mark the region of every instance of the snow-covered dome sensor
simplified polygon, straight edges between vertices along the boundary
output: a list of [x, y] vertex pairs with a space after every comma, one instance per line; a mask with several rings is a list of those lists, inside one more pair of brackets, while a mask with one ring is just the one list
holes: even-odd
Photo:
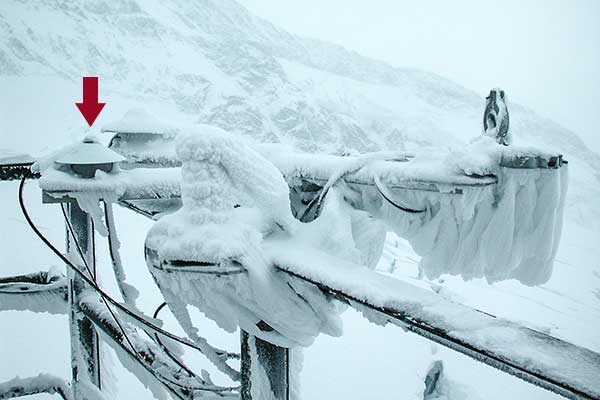
[[115, 164], [125, 160], [124, 157], [99, 143], [89, 140], [83, 142], [74, 146], [55, 159], [56, 163], [62, 165], [69, 166], [73, 172], [85, 178], [93, 178], [97, 170], [101, 170], [108, 173], [112, 171]]
[[173, 136], [177, 134], [177, 129], [174, 127], [166, 123], [161, 121], [143, 109], [136, 108], [128, 111], [120, 120], [104, 125], [101, 130], [102, 132], [113, 133], [140, 134], [152, 134], [166, 136]]
[[121, 165], [125, 169], [138, 166], [154, 167], [158, 165], [165, 167], [176, 167], [181, 165], [174, 155], [173, 137], [177, 135], [179, 130], [173, 126], [161, 121], [143, 109], [131, 109], [120, 120], [107, 124], [102, 128], [102, 132], [110, 132], [115, 134], [109, 142], [109, 148], [126, 157], [126, 161]]

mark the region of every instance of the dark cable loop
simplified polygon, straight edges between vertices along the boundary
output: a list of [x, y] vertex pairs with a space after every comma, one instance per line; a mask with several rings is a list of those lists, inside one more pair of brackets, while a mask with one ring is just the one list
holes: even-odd
[[396, 208], [405, 212], [414, 214], [419, 213], [423, 213], [427, 211], [427, 209], [412, 209], [404, 206], [393, 200], [381, 182], [379, 177], [376, 175], [374, 175], [374, 182], [377, 190], [380, 195], [391, 205]]
[[[93, 239], [92, 249], [93, 253], [94, 271], [90, 270], [89, 265], [83, 254], [83, 250], [74, 233], [74, 229], [67, 216], [62, 203], [61, 206], [61, 210], [63, 211], [63, 215], [71, 237], [77, 249], [83, 263], [89, 275], [94, 277], [94, 282], [96, 282], [95, 265], [95, 239]], [[101, 296], [101, 299], [117, 325], [127, 343], [130, 347], [128, 353], [140, 363], [144, 365], [143, 359], [140, 355], [127, 334], [123, 326], [107, 302], [105, 298]], [[152, 372], [149, 368], [145, 368], [150, 372], [159, 380], [163, 380], [169, 383], [184, 389], [190, 389], [159, 374]], [[92, 234], [95, 238], [93, 220], [91, 223]]]
[[[94, 277], [94, 284], [95, 282], [95, 275], [90, 268], [87, 261], [85, 256], [83, 255], [83, 251], [81, 246], [77, 239], [73, 228], [69, 218], [68, 219], [63, 205], [61, 203], [61, 208], [66, 224], [83, 263], [90, 277]], [[106, 300], [102, 295], [101, 297], [103, 302], [116, 323], [125, 339], [131, 348], [131, 350], [135, 353], [137, 358], [140, 358], [138, 353], [123, 327]], [[94, 250], [93, 259], [95, 265], [95, 245], [93, 245], [93, 252]], [[94, 231], [92, 229], [92, 235], [94, 235]]]
[[[58, 256], [61, 260], [75, 271], [97, 292], [117, 308], [135, 320], [153, 330], [171, 339], [196, 350], [203, 352], [203, 350], [197, 345], [184, 338], [182, 338], [170, 332], [165, 330], [133, 312], [125, 306], [115, 300], [100, 288], [81, 271], [50, 242], [37, 228], [31, 219], [23, 203], [22, 193], [20, 193], [20, 203], [21, 209], [29, 225], [36, 234], [53, 253]], [[217, 354], [227, 354], [227, 352], [218, 349]]]
[[[117, 324], [124, 334], [124, 330], [108, 305], [107, 301], [131, 317], [149, 328], [174, 340], [202, 352], [201, 348], [157, 326], [144, 318], [139, 316], [115, 300], [96, 284], [94, 280], [90, 278], [84, 273], [50, 242], [34, 223], [27, 210], [24, 201], [24, 190], [26, 179], [31, 175], [28, 172], [21, 180], [19, 188], [19, 204], [22, 212], [29, 226], [48, 248], [68, 266], [74, 270], [80, 277], [100, 295]], [[139, 355], [129, 340], [125, 333], [124, 336], [128, 342], [136, 356], [135, 357], [142, 366], [178, 397], [182, 398], [170, 388], [163, 380], [187, 390], [196, 388], [185, 387], [164, 377], [160, 377], [144, 363], [140, 360]], [[82, 259], [89, 273], [89, 268], [84, 256]], [[215, 391], [207, 388], [197, 388], [197, 390], [202, 390]], [[236, 388], [222, 388], [226, 391], [234, 390]], [[74, 233], [71, 225], [70, 229], [71, 233], [74, 237]], [[74, 239], [77, 247], [79, 247], [78, 240]], [[77, 250], [82, 254], [81, 247]], [[123, 347], [127, 352], [131, 351]]]
[[[191, 375], [196, 376], [193, 372], [172, 353], [163, 343], [160, 339], [158, 334], [156, 332], [153, 339], [161, 348], [170, 359], [174, 362], [182, 369]], [[168, 303], [164, 302], [154, 311], [153, 318], [156, 319], [159, 313]], [[151, 335], [147, 332], [146, 332], [149, 336]]]

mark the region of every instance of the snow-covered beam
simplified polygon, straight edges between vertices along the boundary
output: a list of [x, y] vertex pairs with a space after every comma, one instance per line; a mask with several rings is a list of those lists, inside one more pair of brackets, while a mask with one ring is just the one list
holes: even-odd
[[[114, 349], [126, 368], [136, 375], [141, 381], [149, 386], [152, 391], [156, 390], [156, 384], [166, 389], [177, 398], [192, 398], [189, 394], [195, 392], [214, 393], [221, 397], [237, 396], [235, 387], [223, 387], [215, 385], [196, 375], [188, 369], [183, 367], [174, 359], [172, 354], [167, 354], [164, 349], [155, 343], [142, 338], [135, 329], [127, 321], [116, 321], [107, 308], [92, 290], [88, 290], [80, 296], [79, 307], [83, 313], [94, 325], [100, 331], [104, 334], [103, 336]], [[155, 385], [149, 383], [149, 379], [155, 382]]]
[[33, 162], [27, 162], [11, 163], [5, 164], [0, 162], [0, 181], [4, 181], [19, 180], [26, 176], [30, 176], [32, 178], [39, 178], [39, 174], [31, 172], [31, 167], [33, 164]]
[[[124, 164], [128, 168], [146, 168], [151, 167], [172, 168], [181, 166], [181, 162], [177, 157], [174, 150], [175, 144], [175, 135], [146, 134], [143, 139], [139, 133], [127, 132], [117, 132], [110, 145], [111, 148], [126, 157]], [[351, 163], [355, 157], [320, 154], [283, 151], [279, 148], [270, 144], [256, 144], [255, 149], [262, 155], [278, 167], [287, 178], [300, 178], [323, 179], [327, 180], [333, 170]], [[561, 168], [563, 161], [562, 155], [538, 151], [530, 149], [525, 150], [503, 156], [499, 162], [500, 167], [531, 169]], [[402, 161], [407, 161], [415, 156], [407, 153], [407, 157]], [[127, 137], [133, 137], [135, 140], [121, 140]], [[361, 178], [357, 178], [358, 182], [367, 183]]]
[[0, 278], [0, 311], [12, 310], [21, 311], [44, 312], [55, 314], [65, 314], [67, 311], [67, 282], [64, 276], [51, 269], [50, 271], [45, 271], [24, 275]]
[[[397, 160], [393, 152], [383, 152], [357, 157], [301, 153], [277, 152], [259, 146], [258, 150], [265, 158], [276, 166], [292, 187], [304, 179], [322, 187], [333, 176], [343, 171], [343, 182], [358, 187], [375, 187], [375, 175], [380, 178], [382, 184], [389, 189], [403, 189], [461, 194], [465, 190], [497, 184], [497, 177], [491, 173], [482, 174], [478, 171], [460, 171], [452, 167], [452, 157], [462, 158], [464, 154], [441, 154], [409, 156]], [[78, 193], [103, 193], [114, 197], [136, 211], [146, 212], [146, 207], [153, 213], [153, 205], [136, 207], [131, 201], [179, 199], [181, 195], [180, 185], [181, 179], [181, 169], [172, 167], [180, 162], [160, 163], [157, 158], [150, 158], [139, 164], [139, 157], [130, 167], [139, 167], [104, 176], [97, 179], [78, 179], [65, 172], [52, 169], [45, 170], [39, 186], [44, 190], [43, 203], [73, 202]], [[559, 169], [566, 163], [560, 154], [511, 147], [506, 149], [497, 149], [490, 155], [483, 152], [484, 159], [489, 156], [491, 164], [485, 168], [536, 169]], [[126, 155], [135, 154], [135, 149]]]
[[323, 254], [316, 254], [291, 243], [275, 243], [267, 250], [278, 269], [296, 279], [312, 283], [325, 292], [361, 311], [369, 320], [384, 323], [392, 323], [505, 372], [569, 398], [576, 399], [600, 399], [598, 380], [600, 373], [600, 354], [515, 323], [443, 298], [435, 293], [374, 272], [366, 268]]
[[40, 187], [43, 191], [42, 203], [66, 203], [75, 201], [78, 195], [97, 194], [99, 198], [106, 201], [127, 200], [150, 200], [180, 198], [180, 191], [181, 171], [177, 169], [161, 168], [140, 168], [133, 170], [125, 170], [118, 173], [105, 174], [99, 177], [88, 179], [83, 179], [66, 172], [54, 169], [48, 169], [42, 173], [42, 177], [39, 181]]
[[63, 379], [47, 374], [39, 374], [38, 376], [26, 378], [21, 378], [17, 377], [3, 383], [0, 383], [0, 400], [40, 394], [44, 393], [53, 394], [57, 394], [61, 396], [63, 400], [73, 400], [73, 397], [71, 389]]

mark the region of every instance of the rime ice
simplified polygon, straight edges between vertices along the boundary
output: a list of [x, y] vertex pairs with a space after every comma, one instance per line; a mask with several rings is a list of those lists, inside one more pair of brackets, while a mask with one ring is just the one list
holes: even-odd
[[490, 283], [513, 278], [529, 286], [545, 283], [550, 278], [562, 228], [563, 212], [568, 180], [568, 168], [552, 169], [517, 169], [498, 166], [500, 158], [517, 155], [522, 150], [502, 147], [483, 137], [466, 148], [464, 152], [453, 153], [448, 160], [457, 170], [470, 174], [484, 175], [493, 174], [499, 179], [496, 185], [463, 189], [462, 195], [441, 191], [435, 194], [423, 191], [395, 190], [395, 194], [410, 204], [427, 205], [427, 213], [423, 215], [413, 215], [399, 212], [383, 201], [378, 213], [397, 234], [408, 239], [414, 249], [422, 258], [420, 266], [428, 278], [435, 278], [445, 273], [460, 275], [465, 279], [486, 278]]
[[[187, 272], [183, 266], [177, 272], [160, 270], [155, 263], [150, 262], [150, 269], [169, 305], [186, 331], [193, 338], [197, 336], [186, 308], [188, 304], [196, 306], [225, 330], [234, 331], [239, 326], [250, 333], [281, 346], [308, 346], [321, 331], [338, 336], [342, 331], [337, 306], [323, 297], [317, 288], [291, 282], [284, 276], [277, 273], [262, 249], [264, 237], [276, 235], [290, 236], [299, 228], [300, 223], [293, 219], [289, 206], [289, 189], [280, 172], [270, 162], [220, 129], [211, 127], [204, 127], [195, 135], [182, 136], [177, 143], [177, 153], [182, 161], [182, 196], [184, 204], [179, 212], [162, 218], [149, 232], [146, 244], [148, 249], [156, 251], [161, 261], [189, 261], [218, 264], [222, 268], [221, 275]], [[225, 264], [242, 268], [241, 273], [225, 269]]]

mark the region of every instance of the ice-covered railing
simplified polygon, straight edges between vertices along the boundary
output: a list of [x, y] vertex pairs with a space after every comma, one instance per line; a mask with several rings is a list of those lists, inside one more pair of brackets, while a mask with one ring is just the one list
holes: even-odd
[[[539, 250], [544, 263], [551, 263], [558, 240], [566, 176], [559, 172], [560, 162], [544, 166], [549, 176], [538, 175], [539, 160], [546, 158], [551, 164], [553, 155], [538, 154], [532, 169], [533, 181], [515, 179], [511, 174], [519, 168], [500, 166], [507, 160], [525, 160], [528, 152], [500, 147], [493, 141], [479, 140], [460, 154], [430, 155], [428, 159], [388, 153], [371, 156], [368, 160], [324, 157], [331, 164], [330, 177], [325, 183], [319, 177], [320, 171], [294, 171], [294, 164], [314, 166], [314, 158], [307, 155], [281, 155], [276, 169], [256, 151], [236, 141], [225, 132], [206, 127], [202, 132], [180, 139], [178, 152], [182, 165], [184, 207], [174, 214], [161, 219], [149, 233], [146, 251], [149, 267], [175, 314], [191, 336], [196, 334], [193, 320], [187, 311], [187, 304], [196, 306], [227, 331], [239, 327], [261, 340], [287, 348], [309, 344], [317, 333], [340, 334], [336, 322], [339, 309], [329, 304], [315, 288], [362, 311], [371, 319], [380, 323], [391, 322], [515, 375], [567, 396], [582, 396], [595, 391], [593, 381], [600, 364], [600, 357], [595, 353], [564, 343], [544, 334], [446, 300], [433, 293], [382, 277], [368, 268], [379, 245], [373, 238], [381, 236], [381, 226], [367, 217], [379, 215], [396, 230], [406, 225], [416, 231], [440, 224], [435, 218], [444, 206], [445, 196], [456, 200], [455, 208], [470, 206], [465, 216], [455, 209], [448, 221], [457, 224], [480, 216], [488, 224], [490, 215], [477, 208], [477, 202], [489, 202], [488, 210], [495, 206], [507, 218], [504, 208], [512, 208], [521, 187], [531, 184], [542, 189], [542, 200], [533, 192], [534, 204], [525, 210], [542, 218], [550, 216], [540, 211], [538, 201], [556, 213], [546, 227], [542, 221], [525, 220], [522, 233], [513, 227], [513, 235], [533, 235], [536, 229], [549, 234], [550, 246]], [[290, 219], [289, 214], [276, 205], [286, 192], [279, 172], [288, 177], [288, 184], [309, 186], [303, 180], [311, 179], [312, 189], [299, 192], [309, 197], [297, 199], [296, 215], [319, 199], [325, 204], [314, 220], [304, 224]], [[396, 202], [383, 201], [384, 192], [398, 189], [417, 193], [412, 197], [392, 195], [419, 212], [398, 211]], [[506, 344], [509, 338], [519, 337], [519, 348]], [[485, 231], [464, 239], [478, 241]], [[253, 349], [249, 357], [257, 362], [258, 353]], [[264, 359], [264, 364], [274, 368], [278, 365]], [[556, 189], [550, 197], [545, 185]], [[384, 178], [392, 187], [380, 187]], [[450, 238], [432, 235], [441, 242]], [[463, 251], [454, 242], [452, 251]], [[407, 223], [397, 218], [416, 218]], [[418, 177], [410, 183], [406, 176]], [[396, 175], [384, 175], [395, 169]]]
[[482, 136], [461, 150], [450, 151], [428, 150], [406, 161], [374, 161], [354, 171], [351, 167], [359, 161], [340, 157], [282, 154], [275, 151], [267, 153], [267, 157], [274, 162], [288, 179], [292, 190], [292, 203], [304, 214], [303, 203], [308, 203], [326, 184], [328, 177], [342, 171], [351, 170], [343, 179], [339, 179], [337, 189], [353, 208], [362, 210], [384, 222], [388, 229], [407, 239], [422, 258], [420, 267], [428, 277], [435, 278], [444, 273], [457, 274], [466, 279], [485, 277], [490, 282], [514, 278], [528, 285], [542, 284], [550, 278], [555, 254], [560, 239], [563, 211], [568, 179], [567, 168], [561, 168], [562, 157], [537, 150], [499, 146], [490, 138]]
[[29, 155], [15, 153], [2, 148], [0, 148], [0, 181], [4, 181], [20, 179], [28, 173], [32, 164], [35, 160]]
[[[159, 220], [148, 237], [146, 253], [149, 266], [169, 305], [191, 340], [179, 338], [185, 344], [201, 350], [223, 372], [241, 381], [241, 388], [219, 388], [188, 370], [182, 376], [175, 361], [158, 342], [147, 343], [128, 325], [134, 321], [161, 338], [172, 337], [130, 306], [111, 302], [93, 281], [86, 281], [90, 291], [81, 291], [76, 305], [83, 318], [73, 322], [91, 321], [119, 351], [126, 365], [158, 394], [162, 387], [177, 398], [186, 387], [198, 396], [207, 391], [221, 396], [239, 394], [242, 399], [293, 397], [293, 371], [296, 347], [309, 345], [318, 333], [341, 334], [335, 299], [360, 310], [374, 323], [391, 322], [526, 380], [571, 398], [598, 398], [595, 381], [600, 371], [600, 355], [544, 334], [446, 300], [436, 294], [382, 276], [370, 269], [379, 257], [386, 229], [402, 233], [423, 250], [423, 272], [433, 277], [440, 272], [459, 273], [466, 277], [485, 276], [490, 280], [516, 277], [529, 284], [543, 280], [558, 240], [566, 176], [561, 156], [536, 150], [501, 147], [492, 140], [479, 139], [462, 151], [429, 151], [417, 154], [388, 152], [359, 157], [348, 157], [294, 153], [281, 147], [249, 143], [212, 127], [200, 127], [194, 136], [182, 129], [178, 155], [171, 136], [163, 139], [168, 158], [145, 159], [147, 153], [136, 157], [136, 149], [128, 149], [128, 169], [97, 170], [92, 179], [72, 174], [79, 169], [47, 163], [48, 168], [40, 168], [44, 202], [67, 203], [82, 243], [90, 243], [90, 222], [110, 235], [112, 220], [97, 204], [113, 201]], [[230, 354], [211, 347], [201, 336], [185, 307], [193, 303], [227, 330], [243, 327], [241, 371], [234, 371], [226, 362]], [[482, 257], [485, 268], [466, 267], [455, 260], [456, 254], [470, 254], [467, 244], [482, 237], [503, 238], [506, 251], [518, 253], [509, 268], [499, 269]], [[538, 245], [536, 265], [525, 274], [517, 267], [526, 254], [513, 246], [519, 237], [545, 238], [545, 245]], [[98, 298], [98, 293], [128, 321], [122, 330]], [[507, 215], [524, 226], [492, 234]], [[457, 235], [463, 242], [444, 248], [445, 240]], [[448, 221], [453, 224], [456, 234], [441, 230]], [[519, 347], [505, 345], [518, 337]], [[66, 287], [61, 282], [55, 295], [60, 295]], [[306, 215], [305, 224], [291, 217]], [[463, 270], [451, 270], [452, 262]], [[177, 211], [170, 217], [160, 213]], [[447, 265], [438, 262], [448, 256]]]
[[[567, 170], [560, 155], [526, 148], [500, 146], [491, 138], [482, 136], [461, 150], [426, 149], [416, 154], [383, 152], [360, 157], [348, 157], [292, 152], [278, 145], [250, 144], [256, 152], [277, 167], [289, 186], [292, 211], [299, 219], [310, 221], [316, 217], [310, 203], [327, 202], [328, 182], [333, 178], [331, 185], [351, 209], [365, 212], [353, 215], [353, 232], [359, 240], [358, 246], [370, 246], [370, 262], [376, 262], [381, 251], [386, 230], [408, 239], [421, 258], [420, 268], [427, 277], [434, 278], [446, 273], [460, 275], [466, 279], [483, 277], [492, 282], [508, 279], [517, 279], [527, 285], [542, 284], [550, 278], [555, 254], [560, 238], [564, 200], [567, 187]], [[161, 138], [162, 155], [155, 154], [149, 159], [144, 159], [144, 152], [136, 153], [137, 146], [116, 149], [131, 157], [129, 167], [140, 166], [127, 173], [99, 174], [93, 182], [81, 182], [60, 171], [49, 169], [41, 181], [42, 188], [56, 193], [56, 185], [74, 193], [92, 185], [100, 192], [111, 190], [124, 202], [151, 215], [164, 211], [154, 198], [180, 198], [180, 178], [177, 168], [155, 168], [150, 172], [145, 170], [148, 164], [173, 166], [182, 164], [174, 150], [174, 138], [151, 134]], [[381, 222], [366, 225], [359, 220], [367, 215]], [[171, 201], [169, 211], [179, 206], [178, 201]], [[138, 135], [127, 131], [118, 135]], [[163, 165], [160, 160], [170, 160]]]

